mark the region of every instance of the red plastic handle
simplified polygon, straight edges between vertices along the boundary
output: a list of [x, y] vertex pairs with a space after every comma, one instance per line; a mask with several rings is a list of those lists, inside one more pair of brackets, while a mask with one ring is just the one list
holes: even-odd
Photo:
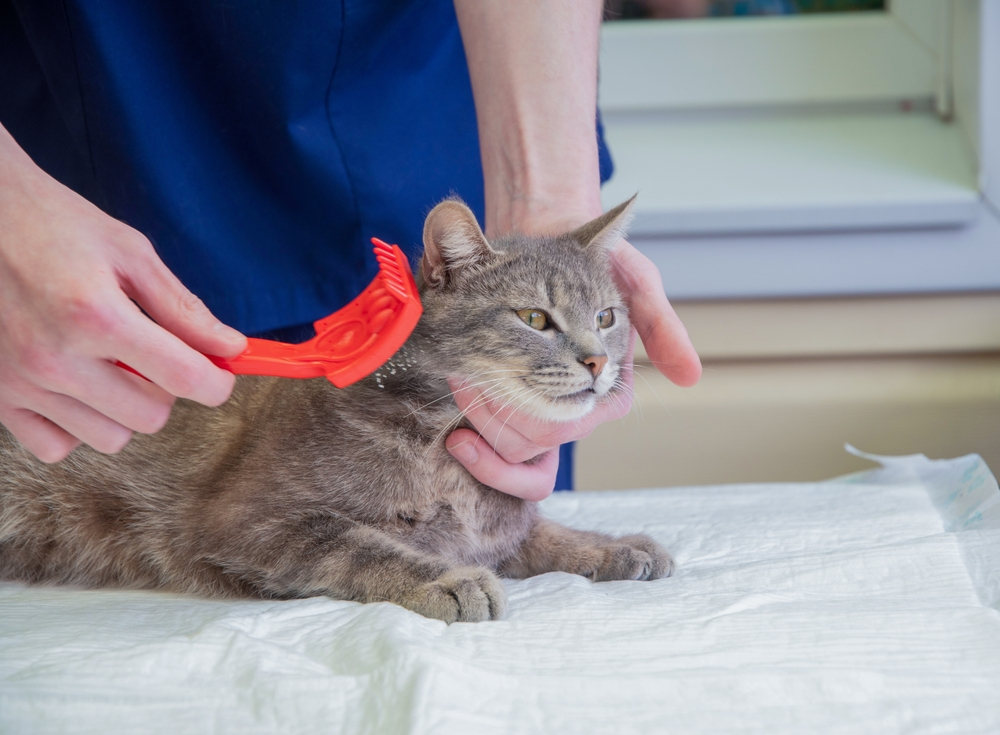
[[[369, 375], [395, 354], [413, 331], [422, 313], [418, 291], [407, 259], [399, 247], [371, 238], [380, 268], [379, 274], [360, 295], [341, 309], [315, 323], [316, 336], [307, 342], [296, 344], [250, 338], [248, 349], [234, 358], [208, 357], [215, 364], [236, 374], [262, 375], [295, 378], [327, 377], [336, 387], [343, 388]], [[116, 364], [138, 375], [135, 370], [121, 363]]]

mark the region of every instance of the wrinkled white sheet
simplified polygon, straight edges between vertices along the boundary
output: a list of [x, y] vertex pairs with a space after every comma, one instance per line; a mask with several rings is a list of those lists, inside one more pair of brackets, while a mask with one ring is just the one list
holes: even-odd
[[157, 593], [86, 591], [0, 584], [0, 733], [768, 733], [1000, 733], [1000, 493], [986, 466], [975, 456], [941, 463], [914, 457], [888, 461], [885, 469], [825, 483], [739, 486], [558, 495], [544, 502], [547, 515], [572, 525], [618, 533], [647, 531], [675, 552], [677, 576], [657, 582], [593, 583], [561, 573], [507, 584], [511, 609], [506, 621], [446, 626], [388, 604], [366, 605], [320, 599], [283, 602], [215, 602]]

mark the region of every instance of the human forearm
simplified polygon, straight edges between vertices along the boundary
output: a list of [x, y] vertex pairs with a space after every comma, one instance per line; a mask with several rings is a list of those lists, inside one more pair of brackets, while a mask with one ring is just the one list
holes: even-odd
[[480, 0], [455, 0], [475, 97], [485, 182], [487, 234], [494, 234], [515, 229], [530, 232], [567, 229], [589, 220], [601, 212], [599, 170], [595, 126], [599, 37], [602, 5], [598, 0], [505, 0], [499, 3]]

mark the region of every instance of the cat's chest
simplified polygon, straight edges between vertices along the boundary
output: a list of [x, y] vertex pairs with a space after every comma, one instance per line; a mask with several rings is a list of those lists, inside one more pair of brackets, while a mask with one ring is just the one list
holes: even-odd
[[534, 515], [533, 505], [481, 485], [446, 449], [446, 439], [457, 428], [464, 425], [462, 413], [448, 394], [407, 394], [394, 391], [390, 379], [384, 388], [352, 391], [349, 415], [355, 418], [339, 445], [353, 456], [340, 466], [353, 468], [340, 499], [356, 513], [414, 549], [435, 553], [465, 564], [483, 564], [494, 566], [513, 552], [529, 533]]
[[438, 490], [425, 496], [423, 502], [410, 503], [402, 502], [397, 505], [395, 517], [388, 520], [394, 534], [411, 547], [445, 556], [463, 564], [485, 565], [495, 567], [503, 560], [510, 557], [527, 537], [535, 518], [534, 505], [486, 487], [468, 476], [465, 481], [453, 484], [447, 491]]
[[445, 446], [445, 438], [461, 417], [457, 409], [441, 410], [452, 417], [437, 426], [432, 436], [425, 436], [425, 442], [402, 451], [399, 466], [405, 479], [399, 492], [390, 493], [388, 524], [397, 536], [413, 547], [446, 555], [464, 563], [494, 565], [511, 554], [528, 535], [534, 518], [535, 505], [484, 486], [450, 455]]

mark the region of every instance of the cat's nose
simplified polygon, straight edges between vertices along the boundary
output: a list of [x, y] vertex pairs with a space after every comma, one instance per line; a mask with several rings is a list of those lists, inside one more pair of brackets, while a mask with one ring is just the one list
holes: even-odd
[[607, 363], [609, 358], [605, 355], [594, 355], [582, 359], [581, 362], [589, 368], [594, 378], [598, 377]]

